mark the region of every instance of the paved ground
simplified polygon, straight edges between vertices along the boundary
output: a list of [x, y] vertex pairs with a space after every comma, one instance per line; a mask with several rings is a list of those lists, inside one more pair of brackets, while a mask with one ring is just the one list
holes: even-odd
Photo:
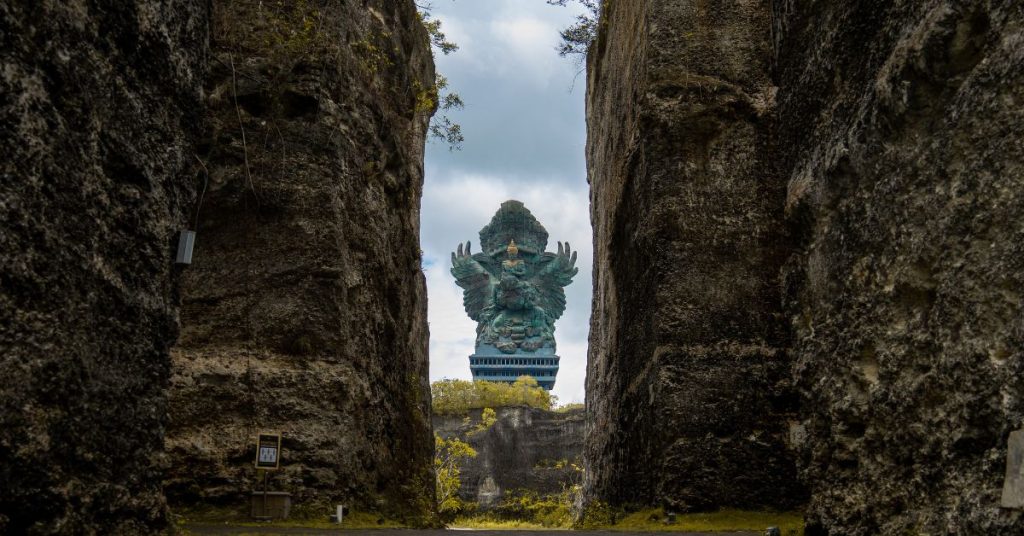
[[361, 529], [349, 529], [345, 530], [243, 526], [190, 524], [184, 526], [190, 533], [198, 535], [236, 535], [240, 534], [267, 535], [299, 535], [322, 536], [336, 535], [343, 536], [458, 536], [462, 533], [470, 533], [474, 536], [514, 536], [518, 533], [526, 533], [521, 536], [624, 536], [629, 534], [685, 536], [760, 536], [760, 532], [717, 532], [713, 533], [681, 532], [639, 532], [633, 533], [622, 531], [568, 531], [564, 530], [524, 531], [476, 530], [457, 529], [453, 530]]

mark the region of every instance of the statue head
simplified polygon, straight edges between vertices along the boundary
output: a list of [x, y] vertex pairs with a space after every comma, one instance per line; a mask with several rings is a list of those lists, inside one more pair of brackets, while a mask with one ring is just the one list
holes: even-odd
[[518, 255], [519, 249], [515, 243], [514, 239], [511, 239], [509, 244], [506, 250], [510, 258], [514, 258]]
[[548, 233], [524, 205], [520, 201], [510, 200], [503, 203], [488, 225], [480, 230], [480, 245], [483, 253], [496, 258], [506, 251], [510, 238], [515, 240], [520, 253], [532, 255], [543, 253], [547, 243]]

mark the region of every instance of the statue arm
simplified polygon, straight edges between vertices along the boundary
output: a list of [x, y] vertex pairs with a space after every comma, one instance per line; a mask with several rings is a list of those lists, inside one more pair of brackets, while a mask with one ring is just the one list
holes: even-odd
[[558, 242], [558, 251], [542, 270], [542, 275], [546, 276], [563, 287], [571, 283], [573, 277], [578, 273], [578, 268], [574, 267], [577, 260], [577, 252], [572, 251], [568, 242], [564, 242], [564, 248], [562, 242]]

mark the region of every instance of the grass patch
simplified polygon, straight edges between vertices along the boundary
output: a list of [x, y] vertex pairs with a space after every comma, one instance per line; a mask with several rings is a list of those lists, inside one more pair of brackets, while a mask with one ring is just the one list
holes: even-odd
[[750, 531], [763, 531], [770, 526], [777, 526], [784, 536], [803, 536], [803, 523], [802, 514], [795, 512], [767, 512], [724, 509], [716, 512], [677, 514], [674, 524], [665, 524], [665, 512], [660, 509], [651, 509], [633, 513], [621, 518], [615, 524], [605, 525], [587, 525], [586, 529], [599, 529], [621, 531], [682, 531], [705, 532]]
[[[187, 524], [212, 525], [229, 525], [239, 527], [270, 527], [324, 529], [366, 529], [389, 528], [409, 528], [406, 524], [370, 512], [356, 511], [346, 515], [341, 526], [329, 521], [327, 510], [321, 516], [293, 510], [293, 516], [287, 520], [265, 521], [252, 520], [247, 513], [248, 504], [243, 506], [197, 506], [172, 510], [177, 526], [182, 527]], [[182, 533], [188, 534], [187, 530]]]
[[530, 521], [518, 520], [504, 520], [491, 518], [483, 516], [475, 517], [462, 517], [456, 518], [453, 522], [448, 525], [448, 529], [478, 529], [501, 530], [540, 530], [567, 529], [570, 527], [553, 527]]

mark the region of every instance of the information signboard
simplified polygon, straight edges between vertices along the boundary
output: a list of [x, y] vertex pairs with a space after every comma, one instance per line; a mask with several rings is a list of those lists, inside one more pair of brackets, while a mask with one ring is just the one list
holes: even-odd
[[279, 469], [280, 465], [281, 435], [277, 433], [264, 433], [258, 434], [257, 449], [257, 453], [255, 466], [260, 469], [273, 470]]

